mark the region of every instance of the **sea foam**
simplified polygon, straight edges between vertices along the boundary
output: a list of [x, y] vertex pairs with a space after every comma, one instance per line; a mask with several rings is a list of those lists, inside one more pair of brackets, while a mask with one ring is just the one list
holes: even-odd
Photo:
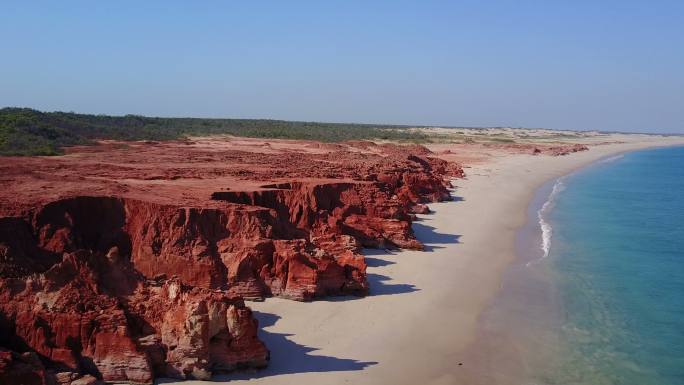
[[556, 179], [556, 181], [548, 198], [542, 206], [537, 212], [538, 221], [542, 234], [541, 244], [540, 246], [544, 254], [538, 259], [528, 262], [527, 265], [528, 266], [541, 260], [549, 256], [553, 231], [551, 224], [547, 221], [546, 217], [553, 206], [557, 195], [565, 188], [563, 178]]
[[[550, 223], [546, 219], [546, 217], [553, 206], [557, 195], [565, 188], [563, 177], [557, 179], [547, 200], [537, 212], [538, 220], [542, 234], [541, 248], [543, 252], [542, 257], [527, 263], [528, 266], [545, 258], [548, 257], [550, 251], [553, 229]], [[598, 163], [610, 163], [621, 159], [625, 156], [622, 154], [612, 156], [601, 159]]]

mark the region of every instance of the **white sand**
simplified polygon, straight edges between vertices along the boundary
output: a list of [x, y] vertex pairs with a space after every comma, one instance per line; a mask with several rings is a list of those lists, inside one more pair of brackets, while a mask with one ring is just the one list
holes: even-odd
[[444, 384], [480, 382], [466, 376], [478, 376], [468, 369], [470, 363], [465, 351], [475, 340], [478, 329], [478, 318], [500, 289], [501, 274], [514, 257], [516, 230], [525, 223], [527, 206], [535, 191], [546, 181], [606, 156], [620, 152], [678, 141], [684, 144], [684, 138], [672, 139], [639, 136], [629, 138], [632, 143], [595, 146], [588, 151], [560, 157], [497, 154], [486, 163], [466, 169], [468, 180], [458, 180], [455, 195], [464, 200], [430, 205], [436, 213], [422, 216], [414, 226], [417, 235], [427, 246], [426, 252], [404, 251], [393, 253], [369, 251], [368, 270], [372, 295], [358, 299], [346, 298], [305, 303], [273, 298], [261, 303], [250, 303], [264, 328], [261, 336], [272, 352], [272, 361], [268, 368], [255, 374], [237, 374], [240, 379], [229, 383], [280, 384]]

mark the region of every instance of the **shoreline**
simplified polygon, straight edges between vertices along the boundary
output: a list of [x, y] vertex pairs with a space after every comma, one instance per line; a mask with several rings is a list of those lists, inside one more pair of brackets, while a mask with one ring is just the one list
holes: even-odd
[[[526, 208], [527, 221], [516, 230], [515, 256], [502, 276], [500, 290], [481, 315], [476, 339], [466, 350], [477, 362], [474, 370], [464, 377], [468, 384], [517, 384], [538, 383], [530, 376], [554, 370], [554, 359], [564, 355], [564, 343], [552, 329], [561, 325], [564, 316], [562, 304], [558, 303], [558, 291], [550, 266], [542, 264], [549, 252], [542, 245], [544, 234], [541, 221], [546, 218], [555, 204], [555, 195], [565, 189], [564, 181], [575, 174], [620, 157], [627, 153], [670, 147], [684, 147], [684, 143], [649, 145], [610, 153], [547, 179], [533, 191]], [[541, 373], [538, 368], [545, 368]], [[560, 182], [561, 190], [557, 190]]]
[[[561, 157], [538, 157], [516, 154], [497, 154], [488, 162], [474, 165], [466, 170], [467, 180], [457, 180], [456, 201], [429, 205], [435, 213], [420, 216], [421, 220], [414, 223], [415, 234], [426, 243], [426, 252], [412, 251], [387, 252], [376, 250], [366, 252], [371, 295], [365, 298], [335, 298], [306, 304], [271, 297], [262, 303], [249, 303], [263, 327], [260, 336], [272, 351], [272, 362], [267, 369], [255, 373], [219, 376], [213, 380], [222, 381], [279, 384], [309, 382], [330, 383], [410, 383], [449, 384], [461, 381], [468, 383], [491, 383], [491, 377], [482, 375], [492, 368], [471, 350], [477, 344], [483, 315], [492, 304], [500, 291], [504, 274], [516, 257], [516, 234], [527, 221], [528, 206], [535, 193], [543, 184], [607, 157], [630, 151], [684, 143], [681, 138], [654, 138], [650, 141], [641, 140], [629, 143], [592, 146], [590, 150]], [[503, 372], [513, 368], [495, 363]], [[163, 379], [160, 383], [174, 382]]]

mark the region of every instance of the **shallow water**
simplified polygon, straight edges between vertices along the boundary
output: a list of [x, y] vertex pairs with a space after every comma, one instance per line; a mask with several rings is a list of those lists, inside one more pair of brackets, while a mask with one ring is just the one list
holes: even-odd
[[483, 342], [479, 351], [487, 365], [483, 370], [487, 374], [486, 384], [684, 384], [684, 147], [635, 152], [606, 159], [557, 181], [552, 181], [539, 190], [529, 209], [527, 226], [520, 231], [517, 248], [520, 257], [505, 274], [501, 294], [483, 317]]
[[548, 264], [557, 277], [557, 287], [564, 313], [561, 332], [566, 354], [548, 379], [550, 383], [605, 384], [684, 384], [684, 147], [628, 153], [622, 157], [609, 159], [567, 178], [565, 190], [556, 196], [555, 207], [546, 215], [554, 230]]

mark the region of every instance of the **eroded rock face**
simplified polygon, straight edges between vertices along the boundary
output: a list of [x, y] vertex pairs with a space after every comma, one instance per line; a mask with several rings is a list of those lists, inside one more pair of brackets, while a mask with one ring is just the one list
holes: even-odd
[[450, 199], [445, 176], [451, 172], [446, 162], [412, 155], [390, 155], [377, 164], [367, 164], [358, 171], [363, 173], [363, 180], [331, 182], [297, 181], [268, 185], [253, 191], [222, 191], [211, 193], [211, 200], [195, 207], [178, 206], [118, 197], [74, 197], [47, 203], [26, 217], [0, 217], [0, 255], [8, 259], [0, 268], [8, 276], [43, 270], [60, 259], [62, 254], [83, 250], [105, 254], [114, 246], [145, 277], [178, 277], [184, 284], [211, 289], [219, 289], [248, 298], [261, 298], [273, 295], [302, 300], [329, 295], [365, 295], [368, 291], [362, 247], [422, 249], [422, 244], [414, 237], [411, 227], [413, 214], [429, 212], [424, 203]]
[[[380, 166], [373, 164], [363, 170], [363, 180], [344, 182], [309, 182], [297, 181], [265, 185], [260, 190], [214, 192], [211, 196], [214, 201], [227, 204], [223, 210], [194, 210], [163, 215], [151, 228], [148, 219], [139, 224], [135, 219], [126, 226], [133, 242], [133, 262], [147, 277], [159, 274], [177, 275], [188, 283], [205, 287], [225, 288], [230, 292], [250, 299], [273, 295], [300, 300], [339, 294], [365, 295], [368, 290], [365, 259], [359, 254], [361, 247], [373, 247], [422, 249], [422, 245], [414, 236], [411, 228], [412, 214], [429, 212], [424, 203], [450, 199], [445, 176], [453, 172], [444, 161], [407, 155], [384, 157]], [[462, 169], [457, 168], [453, 176], [462, 176]], [[192, 259], [192, 269], [188, 268], [188, 258]], [[155, 217], [153, 212], [140, 218]]]
[[[378, 145], [362, 142], [357, 145], [383, 154], [350, 152], [311, 155], [320, 167], [304, 169], [306, 162], [293, 156], [299, 169], [276, 172], [279, 180], [239, 190], [217, 188], [197, 199], [204, 186], [199, 182], [192, 195], [174, 204], [168, 192], [160, 202], [147, 190], [96, 196], [67, 194], [58, 199], [12, 207], [3, 202], [0, 220], [0, 348], [0, 379], [9, 372], [26, 377], [27, 383], [85, 383], [99, 380], [149, 384], [156, 376], [208, 379], [213, 372], [262, 367], [268, 362], [268, 349], [256, 338], [257, 324], [242, 300], [278, 296], [302, 301], [332, 295], [365, 295], [369, 290], [361, 247], [375, 247], [423, 249], [410, 228], [416, 213], [429, 213], [426, 203], [450, 199], [448, 177], [463, 177], [462, 167], [429, 156], [429, 150], [414, 145], [416, 156], [395, 145]], [[129, 169], [112, 169], [124, 179]], [[336, 162], [342, 153], [351, 157], [342, 164]], [[314, 177], [292, 178], [297, 171]], [[266, 172], [256, 167], [250, 177]], [[257, 158], [241, 155], [254, 163]]]
[[266, 366], [269, 352], [256, 336], [258, 325], [241, 299], [221, 292], [184, 285], [177, 279], [146, 280], [114, 246], [107, 254], [82, 250], [63, 254], [63, 259], [44, 272], [27, 276], [0, 279], [1, 345], [17, 352], [35, 352], [43, 360], [29, 361], [11, 352], [10, 367], [26, 367], [32, 363], [33, 371], [26, 369], [12, 371], [30, 374], [47, 380], [44, 364], [54, 372], [65, 371], [91, 375], [106, 381], [149, 383], [156, 377], [208, 379], [212, 372]]

